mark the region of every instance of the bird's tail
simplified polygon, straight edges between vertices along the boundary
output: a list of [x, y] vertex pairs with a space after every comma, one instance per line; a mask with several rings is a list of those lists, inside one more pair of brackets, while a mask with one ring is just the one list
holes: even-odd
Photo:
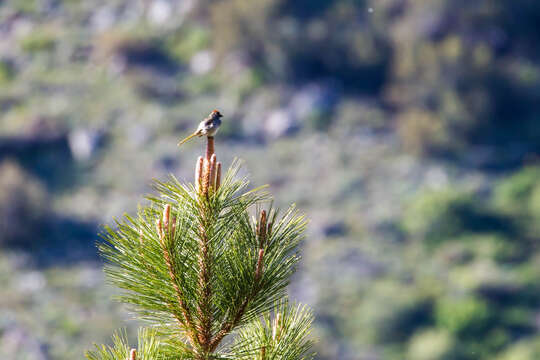
[[194, 132], [194, 133], [190, 135], [184, 139], [180, 141], [177, 145], [178, 146], [180, 146], [192, 138], [200, 134], [198, 133], [200, 132]]

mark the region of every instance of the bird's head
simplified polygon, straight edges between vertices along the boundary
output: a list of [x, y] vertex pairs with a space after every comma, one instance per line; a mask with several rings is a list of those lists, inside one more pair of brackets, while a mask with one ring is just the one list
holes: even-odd
[[213, 110], [210, 115], [214, 117], [220, 118], [224, 116], [217, 110]]

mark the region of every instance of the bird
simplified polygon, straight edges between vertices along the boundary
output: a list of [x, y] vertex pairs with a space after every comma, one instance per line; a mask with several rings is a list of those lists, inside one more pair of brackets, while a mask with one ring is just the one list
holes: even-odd
[[217, 132], [222, 122], [220, 118], [224, 116], [217, 110], [213, 110], [205, 119], [200, 122], [196, 131], [195, 132], [179, 142], [177, 146], [180, 146], [192, 138], [196, 136], [202, 136], [213, 137]]

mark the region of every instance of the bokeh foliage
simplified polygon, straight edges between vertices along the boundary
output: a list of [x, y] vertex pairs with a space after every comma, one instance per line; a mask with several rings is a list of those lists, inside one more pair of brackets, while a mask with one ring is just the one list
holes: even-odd
[[[0, 348], [10, 352], [3, 357], [47, 356], [70, 359], [111, 330], [112, 323], [91, 320], [91, 305], [79, 304], [81, 287], [106, 311], [100, 277], [86, 275], [96, 260], [93, 243], [96, 225], [137, 207], [137, 194], [148, 192], [149, 179], [172, 172], [180, 178], [190, 178], [195, 145], [177, 153], [174, 143], [212, 108], [219, 107], [226, 117], [220, 137], [226, 161], [237, 155], [245, 159], [256, 183], [270, 183], [278, 204], [295, 200], [313, 219], [298, 282], [291, 291], [314, 306], [319, 337], [318, 354], [323, 359], [463, 359], [530, 360], [540, 358], [538, 314], [538, 220], [540, 216], [539, 126], [539, 37], [540, 6], [536, 0], [507, 1], [421, 0], [305, 0], [104, 1], [37, 1], [14, 0], [0, 3], [0, 221], [2, 225], [0, 262], [5, 270], [2, 282], [0, 316]], [[38, 278], [29, 289], [14, 280]], [[30, 325], [44, 310], [48, 319]], [[31, 260], [15, 254], [24, 247]], [[70, 273], [79, 274], [72, 282], [63, 280]], [[115, 319], [122, 314], [110, 308]]]

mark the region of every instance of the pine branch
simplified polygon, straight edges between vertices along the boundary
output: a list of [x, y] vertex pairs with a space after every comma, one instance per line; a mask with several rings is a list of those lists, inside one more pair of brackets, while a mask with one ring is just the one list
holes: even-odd
[[256, 226], [256, 242], [258, 246], [256, 265], [255, 264], [253, 282], [251, 290], [243, 300], [241, 304], [236, 311], [233, 318], [225, 322], [212, 341], [211, 346], [212, 351], [215, 350], [224, 337], [228, 334], [239, 324], [247, 309], [251, 301], [255, 299], [262, 288], [260, 281], [263, 273], [263, 265], [266, 242], [267, 237], [271, 231], [271, 225], [269, 229], [267, 222], [267, 214], [265, 210], [261, 210], [259, 220]]
[[195, 334], [193, 321], [186, 303], [184, 294], [179, 286], [179, 281], [175, 271], [174, 258], [174, 253], [170, 246], [173, 243], [169, 239], [174, 238], [174, 234], [176, 229], [176, 220], [171, 221], [170, 215], [171, 207], [168, 203], [163, 212], [163, 218], [158, 220], [157, 225], [157, 231], [159, 235], [162, 248], [163, 254], [175, 292], [177, 301], [180, 306], [182, 312], [183, 318], [175, 315], [175, 317], [182, 326], [186, 328], [188, 336], [193, 346], [202, 345]]
[[[209, 243], [209, 232], [212, 231], [212, 225], [215, 221], [216, 215], [207, 200], [213, 194], [218, 190], [219, 186], [216, 178], [221, 177], [217, 163], [217, 159], [214, 153], [214, 141], [213, 137], [208, 137], [205, 164], [203, 172], [198, 175], [202, 177], [202, 188], [199, 200], [201, 220], [199, 227], [200, 231], [198, 264], [199, 266], [198, 283], [199, 289], [197, 305], [197, 313], [199, 321], [197, 328], [199, 343], [206, 354], [211, 351], [213, 317], [213, 311], [211, 302], [212, 298], [212, 286], [211, 282], [212, 272], [212, 248]], [[204, 359], [206, 355], [202, 354], [200, 359]], [[197, 183], [201, 182], [200, 178], [196, 178]]]
[[205, 225], [201, 224], [200, 229], [199, 252], [198, 262], [199, 266], [199, 275], [198, 277], [199, 293], [197, 305], [197, 313], [199, 318], [198, 333], [199, 341], [202, 347], [205, 351], [209, 351], [209, 347], [212, 335], [211, 333], [212, 323], [211, 296], [212, 291], [211, 286], [212, 261], [208, 241], [207, 230]]

